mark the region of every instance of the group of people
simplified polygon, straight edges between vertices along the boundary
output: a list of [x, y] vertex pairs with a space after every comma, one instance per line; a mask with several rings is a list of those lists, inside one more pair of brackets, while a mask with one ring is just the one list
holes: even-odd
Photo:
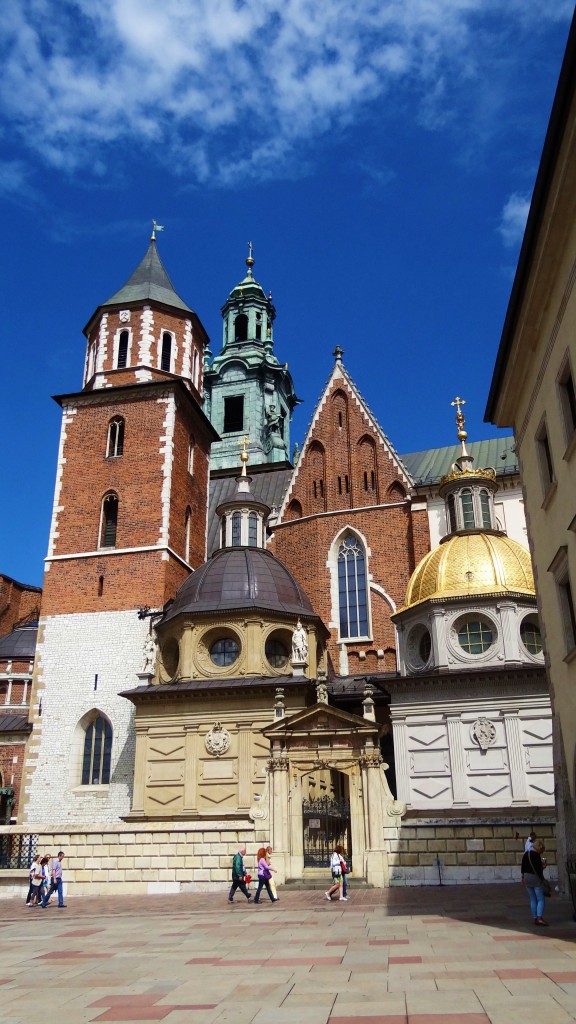
[[549, 882], [543, 874], [547, 863], [543, 855], [545, 846], [542, 840], [538, 839], [535, 832], [531, 831], [526, 841], [521, 867], [521, 880], [527, 891], [529, 898], [531, 911], [535, 926], [547, 928], [548, 924], [543, 917], [546, 896], [551, 894]]
[[252, 877], [246, 872], [244, 861], [246, 854], [246, 848], [242, 846], [234, 856], [232, 862], [232, 884], [229, 892], [228, 901], [233, 904], [235, 892], [239, 888], [249, 902], [253, 899], [254, 904], [259, 904], [262, 891], [265, 887], [271, 902], [279, 902], [273, 877], [276, 869], [271, 866], [270, 859], [274, 849], [270, 846], [260, 848], [257, 853], [257, 865], [258, 885], [254, 899], [248, 889], [248, 885]]
[[57, 893], [59, 908], [65, 908], [63, 893], [62, 866], [62, 861], [65, 855], [63, 851], [59, 851], [58, 856], [54, 857], [48, 853], [43, 856], [39, 854], [33, 860], [29, 870], [30, 883], [25, 906], [31, 908], [37, 906], [45, 908], [49, 905], [52, 894]]

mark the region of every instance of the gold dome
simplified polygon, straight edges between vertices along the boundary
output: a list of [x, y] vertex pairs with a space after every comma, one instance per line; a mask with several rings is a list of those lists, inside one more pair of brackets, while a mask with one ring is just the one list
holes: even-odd
[[507, 536], [480, 532], [454, 535], [427, 554], [414, 571], [407, 589], [405, 607], [409, 607], [427, 599], [497, 595], [513, 592], [534, 596], [535, 590], [530, 555], [527, 549]]

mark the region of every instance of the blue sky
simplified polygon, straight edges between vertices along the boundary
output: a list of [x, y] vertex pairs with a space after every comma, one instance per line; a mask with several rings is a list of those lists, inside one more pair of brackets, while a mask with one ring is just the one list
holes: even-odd
[[165, 226], [158, 249], [179, 294], [197, 311], [218, 352], [221, 335], [220, 307], [245, 270], [246, 242], [254, 242], [255, 276], [274, 296], [276, 355], [289, 364], [302, 403], [292, 425], [292, 438], [302, 441], [314, 404], [332, 367], [332, 349], [341, 344], [346, 366], [399, 453], [452, 443], [456, 439], [451, 399], [463, 394], [470, 440], [495, 435], [482, 419], [529, 203], [573, 9], [561, 0], [305, 0], [19, 0], [6, 0], [0, 25], [4, 69], [0, 83], [0, 195], [4, 241], [1, 253], [4, 433], [1, 572], [40, 585], [50, 520], [60, 418], [50, 396], [80, 388], [85, 347], [82, 329], [97, 305], [122, 285], [146, 251], [152, 217]]

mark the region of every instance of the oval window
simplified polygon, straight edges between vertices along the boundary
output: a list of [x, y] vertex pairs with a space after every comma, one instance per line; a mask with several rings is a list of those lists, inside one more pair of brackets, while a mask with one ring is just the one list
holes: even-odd
[[228, 637], [217, 640], [213, 643], [210, 649], [210, 657], [213, 663], [219, 667], [226, 667], [231, 665], [238, 659], [240, 647], [237, 641], [234, 638]]
[[492, 629], [488, 623], [479, 619], [470, 619], [461, 623], [458, 629], [458, 641], [462, 649], [468, 654], [473, 655], [477, 655], [485, 653], [494, 643], [494, 634]]
[[289, 657], [288, 651], [285, 645], [279, 640], [273, 637], [271, 637], [266, 640], [265, 651], [266, 658], [271, 666], [275, 668], [283, 668], [288, 663]]
[[523, 620], [520, 627], [520, 633], [523, 645], [530, 655], [537, 656], [543, 651], [543, 642], [540, 627], [534, 619], [528, 618]]

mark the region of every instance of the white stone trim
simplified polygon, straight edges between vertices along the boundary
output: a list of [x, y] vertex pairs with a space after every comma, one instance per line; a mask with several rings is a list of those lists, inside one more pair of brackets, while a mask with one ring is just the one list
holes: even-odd
[[160, 437], [161, 445], [159, 452], [163, 456], [161, 498], [162, 513], [161, 527], [157, 545], [167, 546], [169, 541], [171, 497], [171, 483], [174, 453], [174, 434], [176, 418], [176, 403], [174, 393], [168, 397], [159, 399], [158, 403], [165, 406], [165, 415], [163, 424], [165, 433]]
[[152, 365], [152, 355], [154, 340], [154, 316], [153, 311], [150, 306], [144, 306], [140, 315], [141, 329], [141, 336], [138, 355], [138, 363], [150, 366]]
[[54, 497], [51, 523], [48, 546], [48, 553], [47, 558], [49, 559], [53, 556], [56, 540], [59, 536], [58, 527], [58, 517], [63, 508], [59, 503], [62, 487], [62, 483], [63, 471], [66, 460], [64, 456], [64, 450], [67, 437], [67, 426], [73, 422], [73, 417], [78, 411], [76, 406], [64, 406], [63, 413], [60, 436]]
[[83, 558], [106, 557], [136, 553], [160, 551], [166, 557], [171, 556], [191, 571], [193, 571], [191, 566], [172, 548], [166, 544], [159, 544], [128, 548], [103, 548], [95, 550], [59, 555], [48, 556], [44, 559], [47, 572], [49, 569], [49, 563]]

